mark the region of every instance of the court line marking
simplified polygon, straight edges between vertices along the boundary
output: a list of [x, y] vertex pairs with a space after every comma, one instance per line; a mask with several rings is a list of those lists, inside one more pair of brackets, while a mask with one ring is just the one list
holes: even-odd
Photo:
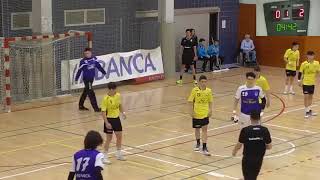
[[145, 126], [148, 127], [159, 130], [167, 132], [177, 133], [184, 134], [184, 132], [177, 131], [164, 128], [161, 128], [156, 126], [150, 125]]
[[7, 179], [23, 175], [34, 173], [34, 172], [38, 172], [44, 170], [53, 168], [69, 164], [67, 163], [64, 163], [56, 165], [46, 167], [33, 170], [24, 172], [11, 175], [8, 176], [0, 177], [0, 180], [5, 179]]
[[312, 134], [316, 134], [317, 132], [312, 131], [308, 130], [298, 129], [285, 126], [283, 126], [272, 124], [267, 123], [264, 125], [271, 126], [281, 128], [291, 130], [297, 131], [304, 132]]
[[175, 119], [183, 117], [182, 115], [178, 115], [180, 116], [169, 117], [171, 118], [166, 118], [158, 120], [148, 122], [134, 125], [125, 127], [127, 128], [131, 128], [135, 127], [144, 126], [151, 124], [158, 123], [156, 122], [161, 122], [173, 119]]
[[[169, 172], [170, 172], [169, 170], [162, 168], [156, 167], [141, 163], [134, 161], [127, 161], [127, 162], [141, 166], [152, 169], [160, 171]], [[190, 176], [183, 173], [178, 173], [176, 174], [181, 175], [185, 177], [186, 177]], [[204, 179], [198, 177], [195, 179], [199, 180], [203, 180]]]
[[[4, 154], [5, 154], [22, 150], [32, 149], [35, 148], [48, 145], [51, 144], [58, 144], [60, 142], [62, 142], [70, 140], [79, 139], [84, 138], [82, 137], [73, 137], [75, 138], [60, 139], [62, 140], [55, 141], [51, 141], [35, 145], [20, 147], [22, 148], [16, 148], [11, 150], [5, 151], [0, 152], [0, 156]], [[184, 116], [174, 116], [176, 117], [167, 118], [154, 121], [149, 122], [147, 123], [143, 123], [131, 126], [127, 126], [126, 128], [131, 128], [136, 127], [143, 126], [155, 123], [169, 120], [182, 117]], [[59, 145], [67, 147], [69, 145], [62, 144], [60, 144]], [[48, 130], [50, 130], [49, 128]]]
[[[307, 130], [299, 129], [283, 126], [278, 125], [267, 123], [265, 123], [265, 125], [270, 126], [272, 126], [285, 129], [293, 130], [302, 132], [306, 132], [312, 134], [318, 133], [313, 131]], [[283, 112], [283, 114], [287, 114], [293, 112], [302, 110], [306, 109], [303, 107], [302, 108], [298, 108], [290, 110]], [[271, 114], [273, 115], [263, 116], [263, 118], [266, 118], [271, 117], [277, 115], [275, 114]], [[313, 105], [310, 107], [316, 107], [319, 105]]]
[[[142, 157], [145, 158], [150, 159], [161, 162], [173, 165], [173, 166], [178, 167], [190, 168], [191, 166], [184, 165], [180, 164], [165, 160], [158, 158], [151, 157], [143, 155], [137, 154], [133, 154], [136, 156]], [[224, 177], [226, 178], [239, 180], [241, 178], [238, 178], [222, 174], [214, 172], [211, 172], [206, 174], [217, 177]], [[195, 170], [203, 172], [205, 172], [207, 171], [202, 169], [196, 168], [192, 168]], [[126, 151], [125, 151], [124, 152], [131, 154], [133, 153]]]
[[[173, 137], [174, 138], [169, 138], [157, 141], [151, 143], [141, 144], [143, 145], [134, 146], [137, 148], [147, 146], [154, 144], [158, 144], [159, 143], [164, 142], [189, 136], [194, 135], [194, 133], [190, 133], [192, 134], [187, 134], [179, 136]], [[237, 125], [238, 124], [228, 124], [230, 125], [226, 125], [211, 129], [208, 130], [208, 132], [214, 130], [220, 129]], [[56, 167], [59, 165], [55, 165], [55, 166], [46, 167], [45, 169], [43, 168], [39, 168], [42, 170], [37, 169], [32, 171], [35, 172], [47, 169]], [[297, 108], [299, 109], [295, 109], [288, 111], [282, 113], [288, 113], [300, 110], [305, 108]], [[264, 116], [264, 118], [265, 118], [277, 115], [278, 114], [271, 114], [273, 115]], [[122, 150], [124, 151], [131, 150], [134, 148], [126, 148]], [[31, 171], [26, 171], [25, 174], [32, 173]], [[109, 154], [113, 154], [117, 151], [112, 151], [114, 152], [107, 153]], [[15, 177], [16, 173], [15, 175], [9, 176], [9, 178], [11, 177]], [[59, 164], [60, 166], [65, 164], [67, 163], [62, 163], [64, 164]], [[3, 179], [3, 177], [0, 177], [0, 179]], [[20, 174], [24, 175], [22, 173], [18, 173]], [[181, 112], [180, 114], [182, 114]]]
[[5, 154], [14, 152], [22, 150], [32, 149], [38, 147], [44, 146], [46, 145], [53, 144], [66, 141], [71, 140], [78, 139], [81, 137], [76, 137], [72, 138], [68, 138], [55, 141], [48, 142], [35, 145], [23, 147], [22, 148], [18, 148], [6, 151], [4, 151], [0, 152], [0, 156]]
[[[10, 175], [11, 176], [0, 177], [0, 180], [3, 179], [7, 179], [9, 178], [23, 175], [48, 169], [53, 168], [67, 164], [68, 163], [63, 163], [58, 165], [50, 166], [45, 168], [41, 168], [30, 171], [28, 171], [21, 173]], [[158, 141], [152, 142], [153, 143], [148, 143], [136, 146], [136, 148], [147, 146], [154, 144], [158, 144], [159, 143], [164, 142], [189, 136], [194, 135], [193, 133], [191, 134], [187, 134], [179, 136], [173, 137], [174, 138], [169, 138]], [[217, 129], [221, 129], [227, 127], [237, 125], [235, 124], [230, 124], [228, 125], [227, 125], [215, 128], [208, 130], [209, 131], [215, 130]], [[126, 148], [122, 150], [124, 151], [131, 150], [134, 148]], [[113, 154], [117, 151], [112, 151], [114, 152], [107, 153], [109, 154]]]
[[291, 145], [292, 149], [290, 149], [289, 151], [282, 153], [269, 156], [267, 155], [266, 154], [265, 158], [271, 158], [284, 156], [292, 153], [296, 150], [296, 147], [294, 143], [288, 141], [288, 140], [280, 138], [275, 137], [271, 137], [274, 139], [278, 139], [278, 140], [286, 142]]

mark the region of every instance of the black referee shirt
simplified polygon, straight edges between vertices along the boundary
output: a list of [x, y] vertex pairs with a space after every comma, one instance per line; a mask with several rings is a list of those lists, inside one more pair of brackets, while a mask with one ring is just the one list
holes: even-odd
[[187, 39], [185, 36], [181, 41], [181, 46], [185, 47], [184, 48], [184, 50], [188, 50], [186, 49], [191, 50], [193, 51], [194, 46], [196, 46], [196, 44], [197, 44], [193, 38]]
[[191, 38], [195, 41], [196, 46], [198, 46], [198, 37], [196, 35]]
[[270, 144], [272, 142], [269, 130], [265, 127], [260, 125], [252, 125], [242, 129], [240, 133], [239, 140], [240, 143], [244, 144], [244, 148], [243, 153], [244, 158], [251, 158], [249, 157], [256, 158], [261, 158], [265, 155], [266, 149], [266, 144]]

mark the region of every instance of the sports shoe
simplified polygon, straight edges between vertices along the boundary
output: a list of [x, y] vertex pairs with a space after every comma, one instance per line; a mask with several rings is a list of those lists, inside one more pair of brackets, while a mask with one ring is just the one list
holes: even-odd
[[294, 91], [290, 91], [289, 94], [295, 95], [295, 92]]
[[307, 118], [308, 118], [312, 115], [310, 115], [310, 111], [308, 112], [306, 112], [304, 117]]
[[316, 113], [311, 110], [309, 112], [310, 117], [311, 116], [317, 116], [317, 113]]
[[112, 163], [111, 162], [108, 157], [108, 156], [109, 155], [104, 153], [103, 163], [108, 165]]
[[286, 91], [283, 92], [284, 95], [288, 95], [288, 92]]
[[231, 117], [231, 119], [234, 123], [238, 123], [239, 119], [236, 115], [235, 115]]
[[89, 111], [89, 109], [83, 106], [78, 108], [80, 109], [78, 110], [83, 111]]
[[193, 81], [195, 86], [198, 84], [197, 80], [195, 80]]
[[179, 81], [176, 81], [177, 86], [178, 85], [182, 85], [183, 81], [181, 80], [177, 80]]
[[101, 108], [97, 108], [99, 109], [95, 109], [95, 112], [101, 112]]
[[200, 144], [196, 144], [194, 148], [194, 151], [200, 151]]
[[211, 156], [211, 155], [208, 150], [207, 148], [205, 149], [204, 149], [200, 152], [204, 155], [207, 156]]
[[123, 155], [122, 151], [118, 151], [117, 150], [116, 155], [117, 160], [124, 161], [126, 160]]

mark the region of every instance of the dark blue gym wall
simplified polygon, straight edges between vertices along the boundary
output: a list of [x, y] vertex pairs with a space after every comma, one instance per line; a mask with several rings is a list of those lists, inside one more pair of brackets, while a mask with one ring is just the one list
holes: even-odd
[[[93, 48], [96, 54], [103, 54], [124, 51], [132, 50], [138, 48], [138, 39], [139, 37], [135, 35], [134, 30], [135, 16], [135, 5], [134, 1], [130, 0], [53, 0], [53, 31], [56, 33], [62, 33], [71, 30], [89, 31], [93, 32], [94, 36], [93, 44]], [[64, 10], [81, 9], [90, 9], [93, 8], [105, 8], [106, 16], [106, 23], [99, 25], [78, 26], [66, 27], [64, 25]]]
[[32, 10], [32, 0], [0, 0], [0, 23], [1, 21], [0, 27], [1, 25], [0, 32], [0, 36], [3, 37], [13, 37], [26, 35], [30, 35], [32, 34], [32, 30], [31, 29], [19, 30], [11, 30], [11, 13], [22, 12], [31, 12]]
[[[238, 35], [237, 31], [238, 25], [239, 4], [239, 0], [175, 0], [175, 9], [193, 8], [210, 7], [219, 7], [221, 11], [220, 14], [220, 20], [219, 24], [220, 28], [219, 33], [220, 35], [221, 47], [223, 50], [226, 57], [226, 63], [231, 63], [235, 62], [235, 58], [237, 53], [238, 45], [238, 40], [237, 42]], [[148, 10], [152, 10], [157, 9], [158, 4], [156, 0], [137, 0], [137, 9], [143, 11]], [[221, 21], [225, 19], [227, 23], [226, 25], [226, 29], [221, 29]]]

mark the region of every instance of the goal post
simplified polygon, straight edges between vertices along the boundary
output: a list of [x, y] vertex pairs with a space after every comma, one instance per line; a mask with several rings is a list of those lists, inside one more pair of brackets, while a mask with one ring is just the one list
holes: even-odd
[[0, 54], [2, 61], [0, 64], [0, 71], [2, 74], [0, 80], [1, 89], [0, 92], [0, 96], [3, 102], [3, 109], [7, 112], [11, 112], [13, 102], [16, 103], [28, 101], [35, 99], [45, 98], [70, 93], [70, 91], [61, 90], [62, 79], [65, 79], [62, 73], [62, 67], [63, 61], [78, 59], [82, 57], [83, 50], [87, 47], [92, 48], [92, 40], [93, 36], [91, 32], [75, 31], [68, 31], [70, 32], [60, 34], [44, 35], [33, 36], [15, 37], [3, 38], [1, 48]]

